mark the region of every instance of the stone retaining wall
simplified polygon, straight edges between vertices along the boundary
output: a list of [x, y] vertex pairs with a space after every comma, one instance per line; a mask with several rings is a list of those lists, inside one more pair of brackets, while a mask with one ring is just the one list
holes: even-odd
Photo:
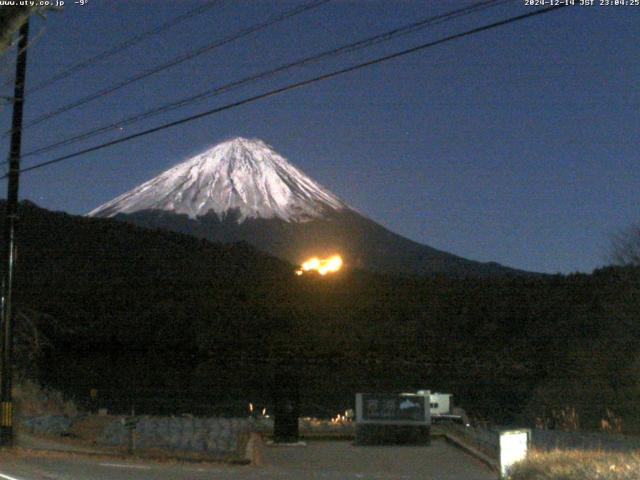
[[[167, 449], [219, 455], [230, 455], [242, 452], [254, 427], [250, 420], [238, 418], [202, 418], [186, 416], [182, 417], [164, 417], [144, 416], [139, 418], [134, 430], [136, 448], [145, 449]], [[122, 421], [118, 420], [107, 426], [98, 439], [98, 443], [109, 446], [127, 446], [129, 441], [129, 432]]]
[[72, 424], [73, 420], [67, 416], [59, 415], [41, 415], [20, 420], [21, 425], [25, 427], [29, 433], [52, 435], [58, 435], [62, 436], [68, 434], [70, 428]]

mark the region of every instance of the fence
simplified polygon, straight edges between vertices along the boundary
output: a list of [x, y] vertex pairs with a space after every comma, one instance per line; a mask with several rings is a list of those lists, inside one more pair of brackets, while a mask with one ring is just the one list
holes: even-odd
[[[640, 437], [635, 437], [608, 433], [588, 432], [578, 432], [554, 430], [532, 429], [531, 447], [540, 450], [567, 449], [625, 451], [640, 449]], [[505, 427], [482, 428], [478, 427], [465, 427], [461, 425], [452, 424], [445, 427], [470, 442], [481, 450], [494, 458], [498, 458], [499, 452], [499, 439], [500, 431], [510, 429]]]
[[565, 449], [592, 449], [614, 451], [626, 451], [640, 449], [640, 437], [634, 437], [622, 435], [606, 433], [573, 432], [553, 430], [534, 429], [532, 432], [532, 447], [542, 450]]

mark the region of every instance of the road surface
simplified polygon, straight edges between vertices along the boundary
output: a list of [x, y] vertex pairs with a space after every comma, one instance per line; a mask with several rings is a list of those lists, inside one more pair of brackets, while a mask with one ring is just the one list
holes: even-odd
[[348, 479], [401, 480], [494, 480], [496, 475], [476, 459], [442, 440], [434, 440], [430, 447], [357, 447], [348, 442], [311, 442], [305, 447], [263, 447], [263, 467], [190, 463], [155, 462], [139, 460], [131, 461], [112, 458], [62, 454], [26, 453], [0, 455], [0, 480], [214, 480], [223, 479], [254, 480], [263, 479], [286, 480], [310, 479], [341, 480]]

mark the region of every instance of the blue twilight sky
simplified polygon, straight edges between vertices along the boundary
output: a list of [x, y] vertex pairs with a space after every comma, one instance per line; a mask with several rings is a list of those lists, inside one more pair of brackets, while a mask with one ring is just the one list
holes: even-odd
[[[313, 178], [370, 218], [413, 240], [475, 260], [495, 261], [517, 268], [547, 272], [589, 271], [605, 263], [611, 234], [640, 219], [640, 89], [640, 6], [595, 6], [567, 8], [434, 47], [421, 52], [240, 107], [23, 175], [20, 194], [45, 208], [81, 214], [219, 142], [236, 135], [261, 138]], [[469, 1], [336, 0], [284, 21], [25, 130], [23, 153], [66, 137], [299, 58], [474, 3]], [[51, 12], [32, 21], [26, 86], [36, 85], [64, 69], [205, 3], [197, 0], [89, 0], [83, 7], [68, 0], [62, 12]], [[26, 98], [25, 122], [307, 1], [227, 0], [206, 12]], [[516, 0], [468, 17], [461, 18], [359, 52], [292, 70], [273, 78], [83, 142], [22, 160], [26, 166], [339, 68], [538, 8]], [[12, 79], [15, 49], [0, 57], [1, 82]], [[0, 110], [2, 131], [10, 126], [10, 107]], [[5, 137], [1, 143], [5, 156], [9, 146]], [[10, 95], [7, 85], [0, 94]]]

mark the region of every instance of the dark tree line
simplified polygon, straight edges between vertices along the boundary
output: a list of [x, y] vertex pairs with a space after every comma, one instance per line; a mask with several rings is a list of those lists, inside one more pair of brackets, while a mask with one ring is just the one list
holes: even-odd
[[454, 393], [456, 401], [473, 415], [499, 422], [550, 420], [569, 407], [578, 413], [584, 427], [596, 426], [609, 408], [631, 428], [640, 396], [640, 275], [638, 267], [611, 267], [586, 275], [477, 278], [402, 278], [348, 270], [334, 277], [294, 276], [292, 266], [259, 253], [245, 245], [218, 245], [174, 233], [146, 230], [110, 220], [81, 218], [48, 212], [27, 204], [22, 207], [17, 303], [23, 318], [20, 354], [23, 370], [47, 384], [60, 388], [82, 400], [92, 387], [99, 389], [103, 401], [122, 411], [137, 401], [139, 410], [151, 413], [242, 413], [248, 402], [268, 404], [283, 374], [300, 385], [302, 414], [330, 414], [351, 406], [357, 391], [403, 391], [424, 388]]

